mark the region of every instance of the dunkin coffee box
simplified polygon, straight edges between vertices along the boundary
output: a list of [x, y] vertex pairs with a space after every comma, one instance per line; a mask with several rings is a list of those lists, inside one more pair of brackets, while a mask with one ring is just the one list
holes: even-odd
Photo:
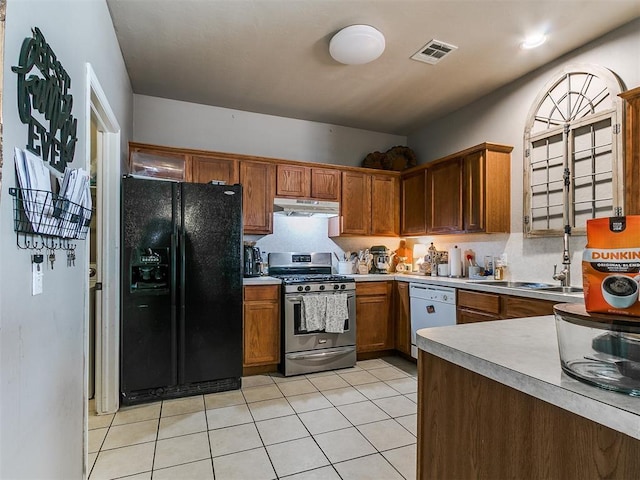
[[587, 244], [583, 254], [582, 269], [586, 312], [594, 312], [640, 316], [639, 288], [640, 276], [640, 215], [592, 219], [587, 221]]

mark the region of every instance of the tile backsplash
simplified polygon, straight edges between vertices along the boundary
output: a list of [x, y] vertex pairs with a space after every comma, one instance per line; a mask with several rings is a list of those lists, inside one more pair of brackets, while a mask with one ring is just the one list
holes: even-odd
[[[456, 244], [464, 254], [467, 250], [474, 252], [478, 265], [483, 266], [483, 258], [488, 255], [497, 256], [506, 252], [508, 259], [506, 274], [507, 279], [555, 283], [552, 277], [554, 264], [558, 264], [558, 270], [562, 269], [562, 237], [540, 238], [525, 238], [521, 232], [509, 234], [476, 234], [424, 237], [407, 239], [407, 246], [411, 247], [417, 242], [428, 246], [432, 241], [438, 250], [448, 250]], [[267, 260], [266, 254], [273, 252], [335, 252], [341, 259], [344, 252], [363, 250], [375, 245], [384, 245], [392, 251], [399, 247], [400, 238], [378, 237], [350, 237], [328, 238], [328, 219], [315, 217], [289, 217], [281, 215], [274, 215], [274, 234], [263, 236], [245, 235], [244, 241], [254, 241]], [[581, 259], [586, 240], [586, 236], [572, 236], [570, 240], [571, 257], [571, 285], [582, 286]], [[337, 261], [334, 257], [334, 269]]]

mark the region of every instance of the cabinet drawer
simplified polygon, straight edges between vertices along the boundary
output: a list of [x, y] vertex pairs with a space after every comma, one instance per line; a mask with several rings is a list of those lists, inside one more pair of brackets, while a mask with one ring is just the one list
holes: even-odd
[[458, 308], [457, 313], [457, 324], [463, 324], [498, 320], [502, 319], [499, 316], [487, 313], [479, 312], [475, 310], [471, 310]]
[[499, 315], [501, 310], [500, 307], [500, 296], [495, 294], [475, 292], [463, 290], [458, 290], [458, 306], [460, 307], [473, 309], [488, 313]]
[[509, 318], [515, 318], [548, 315], [553, 314], [553, 305], [557, 302], [550, 301], [527, 298], [510, 296], [504, 296], [504, 317]]
[[387, 295], [389, 292], [389, 283], [382, 281], [384, 282], [360, 282], [356, 283], [356, 295]]
[[244, 286], [244, 301], [279, 300], [279, 285], [265, 285], [263, 286]]

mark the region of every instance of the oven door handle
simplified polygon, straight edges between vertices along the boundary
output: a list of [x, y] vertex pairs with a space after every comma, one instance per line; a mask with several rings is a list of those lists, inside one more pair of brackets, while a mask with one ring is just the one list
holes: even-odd
[[[295, 303], [299, 303], [302, 301], [302, 297], [305, 295], [311, 295], [330, 294], [334, 294], [334, 292], [315, 292], [311, 293], [306, 293], [302, 295], [285, 295], [285, 300]], [[351, 293], [350, 291], [348, 294], [347, 292], [347, 300], [351, 300], [351, 299], [355, 298], [355, 292]], [[339, 292], [342, 293], [344, 292]]]
[[317, 359], [342, 355], [351, 351], [351, 349], [345, 349], [341, 350], [328, 352], [324, 352], [308, 354], [308, 353], [296, 355], [288, 355], [288, 358], [294, 360]]

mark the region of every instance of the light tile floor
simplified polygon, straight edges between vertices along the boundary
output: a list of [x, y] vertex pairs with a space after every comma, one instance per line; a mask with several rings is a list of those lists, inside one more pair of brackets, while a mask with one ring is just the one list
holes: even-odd
[[210, 480], [251, 480], [288, 479], [292, 480], [335, 479], [349, 480], [366, 479], [387, 480], [416, 478], [417, 366], [398, 357], [360, 361], [354, 368], [285, 378], [278, 374], [244, 377], [241, 390], [196, 396], [124, 408], [114, 415], [98, 416], [89, 414], [89, 456], [90, 480], [116, 479], [141, 480], [175, 479]]

